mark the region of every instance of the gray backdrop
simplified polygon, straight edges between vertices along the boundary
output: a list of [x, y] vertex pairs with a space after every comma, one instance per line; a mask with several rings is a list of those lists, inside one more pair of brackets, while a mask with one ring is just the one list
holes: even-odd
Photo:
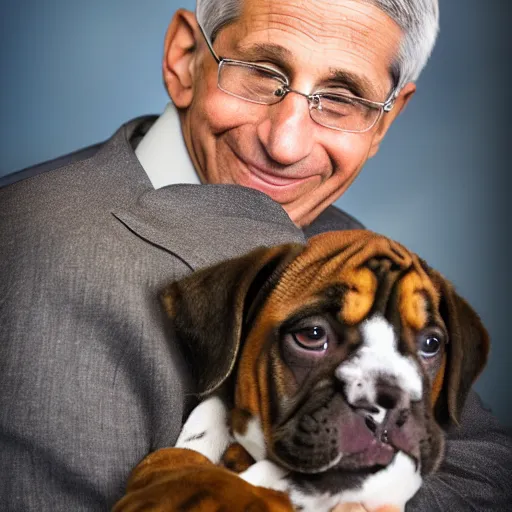
[[[510, 18], [510, 3], [499, 0], [451, 0], [441, 5], [441, 33], [434, 55], [418, 83], [418, 93], [390, 131], [380, 151], [349, 190], [338, 203], [372, 229], [388, 234], [416, 251], [456, 284], [457, 288], [479, 312], [491, 334], [493, 343], [489, 366], [476, 387], [502, 421], [512, 426], [512, 411], [508, 406], [512, 376], [512, 352], [509, 329], [509, 290], [512, 285], [509, 268], [511, 223], [507, 197], [510, 186], [506, 153], [510, 138], [510, 96], [507, 85], [510, 68], [510, 35], [505, 24]], [[163, 36], [176, 7], [194, 8], [193, 0], [154, 0], [147, 2], [131, 0], [0, 0], [0, 176], [110, 137], [120, 124], [137, 115], [161, 112], [168, 100], [159, 75]]]

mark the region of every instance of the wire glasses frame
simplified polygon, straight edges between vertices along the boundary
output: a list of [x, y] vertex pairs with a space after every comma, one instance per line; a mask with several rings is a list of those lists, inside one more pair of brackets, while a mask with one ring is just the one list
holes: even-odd
[[362, 133], [372, 129], [384, 113], [392, 110], [396, 97], [396, 88], [392, 90], [387, 100], [383, 102], [378, 102], [339, 93], [319, 91], [311, 94], [306, 94], [291, 88], [287, 76], [268, 66], [218, 56], [201, 23], [197, 22], [211, 54], [218, 65], [218, 77], [217, 82], [219, 89], [230, 95], [249, 102], [268, 105], [276, 104], [284, 99], [288, 93], [298, 94], [306, 98], [309, 104], [309, 113], [313, 121], [325, 127], [340, 131], [354, 133]]

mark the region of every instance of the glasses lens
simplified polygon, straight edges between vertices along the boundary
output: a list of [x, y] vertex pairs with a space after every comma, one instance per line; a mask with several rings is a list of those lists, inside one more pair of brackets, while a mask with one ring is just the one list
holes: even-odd
[[362, 132], [370, 129], [378, 119], [381, 111], [374, 106], [362, 102], [356, 99], [339, 95], [319, 94], [319, 103], [311, 108], [310, 112], [312, 119], [324, 126], [344, 131]]
[[234, 96], [257, 103], [266, 104], [271, 104], [279, 102], [282, 98], [281, 90], [285, 82], [269, 70], [264, 68], [240, 62], [223, 60], [219, 67], [219, 71], [218, 84], [220, 89]]

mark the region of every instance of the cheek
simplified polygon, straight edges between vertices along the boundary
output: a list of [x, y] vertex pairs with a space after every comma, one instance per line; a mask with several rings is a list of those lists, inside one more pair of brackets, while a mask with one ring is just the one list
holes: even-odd
[[261, 108], [261, 106], [254, 105], [229, 95], [218, 88], [217, 83], [217, 77], [215, 73], [214, 76], [202, 82], [195, 94], [193, 107], [195, 112], [196, 119], [201, 120], [213, 134], [219, 134], [246, 123], [255, 121], [255, 113], [258, 107]]
[[369, 134], [364, 133], [360, 134], [356, 134], [337, 132], [327, 134], [330, 136], [325, 147], [333, 163], [333, 167], [335, 171], [335, 175], [340, 181], [344, 181], [358, 171], [364, 164], [367, 160], [373, 137]]
[[326, 350], [309, 351], [297, 347], [292, 340], [290, 335], [286, 335], [280, 347], [281, 357], [291, 375], [293, 380], [294, 388], [301, 385], [306, 379], [310, 373], [319, 363], [326, 354]]

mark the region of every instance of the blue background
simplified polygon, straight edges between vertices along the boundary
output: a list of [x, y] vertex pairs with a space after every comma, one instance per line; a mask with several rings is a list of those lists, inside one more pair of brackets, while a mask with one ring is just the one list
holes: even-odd
[[[366, 226], [395, 238], [417, 252], [452, 281], [482, 317], [492, 336], [492, 351], [489, 366], [477, 384], [478, 391], [504, 423], [512, 426], [512, 410], [509, 406], [512, 365], [512, 350], [510, 341], [511, 235], [512, 227], [508, 209], [510, 185], [508, 155], [510, 140], [510, 97], [509, 90], [510, 36], [505, 23], [511, 19], [510, 2], [483, 0], [452, 0], [441, 3], [441, 32], [434, 54], [420, 79], [416, 96], [389, 132], [380, 151], [337, 204], [359, 218]], [[120, 124], [137, 115], [161, 112], [168, 100], [161, 79], [160, 65], [164, 33], [176, 7], [194, 8], [194, 1], [153, 0], [149, 2], [130, 0], [2, 0], [0, 18], [0, 176], [108, 138]]]

